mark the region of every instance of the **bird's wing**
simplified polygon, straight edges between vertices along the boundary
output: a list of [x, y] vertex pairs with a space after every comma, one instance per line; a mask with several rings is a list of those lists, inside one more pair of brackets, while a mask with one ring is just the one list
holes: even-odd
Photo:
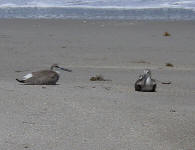
[[40, 70], [42, 71], [32, 72], [32, 77], [29, 78], [25, 80], [26, 83], [33, 84], [44, 84], [55, 83], [59, 78], [58, 74], [56, 72], [49, 70]]
[[36, 77], [38, 79], [42, 80], [45, 79], [43, 80], [49, 79], [56, 78], [54, 77], [58, 74], [56, 72], [49, 70], [40, 70], [42, 71], [32, 72], [32, 77]]

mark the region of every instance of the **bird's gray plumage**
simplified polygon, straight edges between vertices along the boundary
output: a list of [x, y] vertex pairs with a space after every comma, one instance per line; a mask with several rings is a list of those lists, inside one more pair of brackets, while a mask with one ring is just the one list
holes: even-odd
[[59, 75], [57, 71], [54, 71], [54, 68], [58, 68], [62, 70], [71, 72], [71, 70], [62, 68], [55, 64], [51, 66], [50, 70], [42, 70], [30, 73], [31, 74], [25, 75], [27, 76], [26, 79], [24, 75], [24, 79], [21, 80], [17, 79], [15, 79], [19, 82], [32, 85], [52, 85], [56, 84], [59, 79]]

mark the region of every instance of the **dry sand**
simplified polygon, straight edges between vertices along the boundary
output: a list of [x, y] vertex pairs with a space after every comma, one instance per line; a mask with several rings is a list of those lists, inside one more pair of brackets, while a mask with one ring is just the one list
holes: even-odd
[[[20, 150], [24, 149], [35, 150], [195, 150], [195, 144], [195, 26], [195, 22], [165, 22], [109, 21], [55, 20], [19, 20], [12, 19], [8, 20], [0, 20], [0, 125], [0, 150]], [[21, 85], [14, 80], [29, 72], [47, 68], [54, 63], [58, 63], [62, 66], [72, 69], [72, 73], [62, 73], [60, 78], [59, 85], [51, 86], [39, 86]], [[142, 73], [145, 68], [152, 68], [153, 78], [163, 81], [170, 81], [173, 83], [169, 85], [158, 84], [157, 92], [153, 93], [143, 93], [134, 91], [134, 83], [139, 73]], [[89, 81], [89, 77], [101, 74], [107, 79], [111, 79], [113, 81], [93, 82]], [[166, 67], [165, 63], [173, 63], [174, 67]], [[168, 37], [163, 36], [164, 32], [168, 32], [172, 35]]]

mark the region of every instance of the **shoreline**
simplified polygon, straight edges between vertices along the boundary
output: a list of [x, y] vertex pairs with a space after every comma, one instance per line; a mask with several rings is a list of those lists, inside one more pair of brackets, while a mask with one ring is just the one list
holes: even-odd
[[81, 19], [77, 18], [0, 18], [0, 21], [12, 20], [19, 21], [42, 21], [40, 20], [45, 21], [43, 20], [48, 21], [76, 21], [81, 22], [85, 21], [90, 22], [149, 22], [153, 23], [152, 22], [156, 23], [160, 22], [159, 23], [163, 22], [161, 23], [171, 23], [176, 22], [180, 23], [189, 22], [195, 23], [195, 20], [179, 20], [175, 19], [165, 20], [158, 19], [160, 20], [149, 20], [145, 19], [141, 20], [143, 19], [138, 20], [134, 19], [126, 19], [128, 20], [124, 19], [87, 19], [79, 18]]
[[27, 20], [38, 21], [44, 20], [53, 21], [51, 20], [58, 21], [86, 21], [93, 22], [91, 21], [98, 22], [104, 22], [102, 21], [107, 22], [155, 22], [153, 23], [157, 22], [168, 23], [176, 22], [180, 23], [185, 22], [190, 22], [194, 23], [195, 21], [195, 20], [186, 20], [172, 19], [169, 20], [168, 18], [167, 21], [165, 18], [164, 20], [162, 19], [157, 20], [157, 19], [152, 20], [148, 19], [91, 19], [79, 18], [81, 19], [77, 18], [0, 18], [0, 20], [4, 21], [9, 20], [16, 20], [20, 21], [25, 20], [23, 21]]

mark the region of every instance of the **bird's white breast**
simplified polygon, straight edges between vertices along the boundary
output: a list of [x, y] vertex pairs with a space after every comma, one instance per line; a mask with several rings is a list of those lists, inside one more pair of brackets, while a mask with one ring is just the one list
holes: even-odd
[[149, 76], [146, 80], [146, 85], [150, 85], [151, 83], [151, 78]]

